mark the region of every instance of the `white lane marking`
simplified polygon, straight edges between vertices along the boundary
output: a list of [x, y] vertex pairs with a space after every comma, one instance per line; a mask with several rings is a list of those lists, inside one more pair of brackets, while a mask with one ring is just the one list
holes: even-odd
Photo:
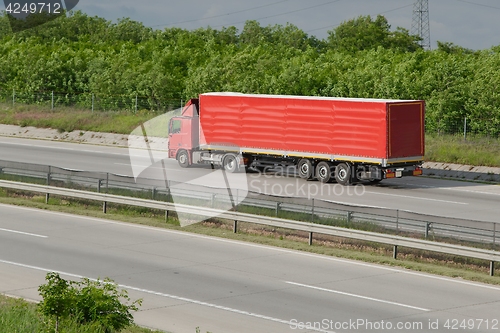
[[[155, 169], [162, 169], [164, 168], [156, 167], [151, 167], [152, 164], [146, 165], [140, 165], [134, 164], [135, 167], [147, 167]], [[127, 166], [131, 166], [131, 164], [129, 163], [114, 163], [114, 165]], [[180, 170], [170, 169], [167, 170], [175, 171], [179, 171]]]
[[[285, 320], [263, 315], [258, 314], [242, 310], [227, 307], [205, 302], [163, 293], [156, 292], [124, 285], [120, 285], [120, 287], [127, 289], [154, 295], [174, 299], [191, 303], [198, 305], [204, 306], [234, 313], [248, 316], [284, 324], [290, 327], [296, 324], [289, 321]], [[309, 332], [310, 331], [326, 333], [334, 333], [336, 332], [317, 329], [313, 327], [308, 327]]]
[[[454, 191], [461, 192], [471, 193], [482, 194], [500, 196], [500, 193], [496, 193], [480, 191], [455, 188], [444, 187], [431, 185], [417, 184], [406, 183], [402, 183], [400, 184], [415, 187], [422, 187], [435, 189], [440, 190]], [[476, 182], [474, 186], [477, 186], [481, 185], [486, 186], [500, 186], [499, 184], [485, 184], [479, 183], [479, 185]], [[494, 188], [495, 190], [498, 188]]]
[[[241, 310], [210, 303], [165, 293], [158, 292], [126, 285], [116, 284], [121, 288], [127, 289], [162, 297], [169, 298], [181, 301], [198, 305], [217, 309], [238, 314], [257, 318], [275, 322], [287, 325], [290, 327], [295, 324], [290, 321]], [[54, 272], [63, 275], [80, 279], [87, 278], [87, 277], [75, 274], [30, 265], [8, 261], [0, 259], [0, 263], [6, 264], [19, 267], [41, 271], [46, 272]], [[310, 328], [311, 331], [326, 333], [334, 333], [336, 332], [322, 330], [313, 328]], [[93, 277], [88, 279], [96, 281]]]
[[333, 293], [341, 295], [346, 296], [372, 301], [388, 304], [403, 307], [409, 308], [413, 309], [427, 312], [431, 310], [405, 304], [389, 301], [379, 299], [350, 293], [333, 290], [304, 284], [287, 281], [284, 282], [288, 284], [306, 288]]
[[[73, 148], [61, 147], [57, 147], [40, 145], [26, 144], [18, 143], [14, 143], [0, 142], [0, 145], [5, 144], [5, 145], [20, 146], [25, 146], [33, 148], [42, 148], [58, 150], [76, 151], [79, 152], [87, 152], [103, 154], [120, 155], [129, 155], [127, 154], [116, 153], [108, 152], [103, 152], [94, 150], [84, 149]], [[118, 148], [122, 148], [120, 147], [108, 147], [114, 149]]]
[[382, 195], [398, 197], [407, 198], [413, 199], [430, 201], [447, 203], [465, 205], [469, 205], [469, 203], [452, 201], [427, 198], [412, 196], [385, 193], [379, 192], [365, 191], [365, 193], [375, 194], [378, 195]]
[[[98, 145], [96, 146], [105, 149], [123, 149], [123, 150], [127, 149], [127, 152], [121, 153], [94, 150], [86, 149], [73, 148], [61, 147], [48, 146], [40, 145], [27, 144], [15, 143], [0, 142], [0, 145], [5, 144], [5, 145], [20, 146], [25, 146], [33, 148], [44, 148], [58, 150], [62, 150], [80, 152], [84, 152], [100, 154], [116, 155], [123, 156], [127, 156], [144, 157], [143, 155], [139, 155], [129, 154], [128, 147], [118, 146], [106, 146]], [[67, 143], [71, 144], [80, 145], [89, 145], [85, 143]], [[157, 151], [166, 153], [166, 150], [160, 150], [150, 149], [153, 151]], [[132, 148], [140, 150], [142, 148]]]
[[[467, 193], [482, 194], [489, 195], [500, 196], [500, 193], [485, 192], [481, 191], [469, 190], [453, 188], [435, 188], [438, 189], [452, 191], [463, 192]], [[434, 188], [436, 187], [432, 187], [430, 188]], [[497, 184], [496, 186], [498, 186]]]
[[203, 235], [182, 231], [178, 231], [129, 223], [96, 218], [49, 211], [32, 208], [0, 204], [1, 207], [23, 210], [59, 216], [86, 220], [100, 223], [147, 230], [152, 231], [172, 234], [185, 237], [197, 238], [248, 247], [252, 247], [262, 249], [279, 252], [286, 254], [297, 255], [318, 259], [330, 261], [388, 271], [401, 274], [412, 275], [432, 279], [448, 282], [493, 290], [500, 291], [500, 287], [492, 285], [482, 284], [476, 282], [466, 281], [428, 274], [411, 271], [404, 269], [392, 268], [381, 265], [367, 263], [359, 261], [303, 252], [296, 250], [285, 249], [264, 245], [245, 242]]
[[0, 231], [12, 233], [25, 235], [30, 236], [42, 238], [48, 238], [48, 236], [36, 234], [24, 232], [13, 230], [1, 228], [0, 227]]

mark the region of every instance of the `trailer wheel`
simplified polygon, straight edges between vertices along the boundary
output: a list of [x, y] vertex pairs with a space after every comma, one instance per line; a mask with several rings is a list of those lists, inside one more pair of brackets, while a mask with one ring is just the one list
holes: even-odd
[[336, 166], [335, 175], [336, 182], [342, 185], [348, 185], [350, 182], [351, 175], [351, 171], [350, 166], [346, 163], [341, 163]]
[[332, 172], [331, 170], [332, 164], [328, 162], [322, 161], [316, 166], [316, 177], [319, 181], [323, 183], [327, 183], [331, 181], [332, 179]]
[[189, 165], [189, 159], [187, 151], [183, 150], [182, 151], [181, 150], [177, 156], [178, 165], [179, 164], [182, 168], [187, 168]]
[[313, 175], [313, 167], [311, 161], [307, 159], [302, 159], [298, 162], [297, 167], [300, 178], [307, 179], [311, 179]]
[[228, 172], [233, 173], [237, 172], [239, 169], [238, 164], [238, 160], [236, 156], [232, 154], [229, 154], [225, 156], [223, 160], [223, 166], [224, 170]]

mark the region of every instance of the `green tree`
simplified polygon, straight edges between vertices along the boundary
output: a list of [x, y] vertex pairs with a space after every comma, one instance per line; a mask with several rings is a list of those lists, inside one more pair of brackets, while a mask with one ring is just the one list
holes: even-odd
[[259, 21], [251, 20], [246, 21], [242, 32], [239, 37], [241, 43], [253, 46], [257, 46], [263, 43], [268, 43], [272, 42], [272, 33], [270, 27], [261, 27]]
[[402, 52], [415, 52], [422, 49], [419, 43], [422, 39], [420, 37], [415, 35], [411, 35], [408, 30], [401, 27], [397, 27], [395, 31], [390, 31], [388, 39], [388, 48], [396, 50]]
[[39, 309], [42, 314], [50, 318], [55, 318], [55, 333], [59, 332], [59, 328], [60, 320], [69, 316], [72, 310], [72, 306], [75, 302], [75, 289], [71, 283], [63, 279], [56, 273], [51, 272], [46, 275], [46, 279], [47, 283], [39, 287], [38, 290], [42, 298], [42, 302], [39, 305]]
[[500, 136], [500, 96], [499, 92], [500, 88], [500, 50], [495, 51], [494, 49], [482, 51], [476, 55], [468, 55], [463, 58], [468, 59], [469, 71], [469, 75], [465, 84], [465, 88], [468, 93], [466, 101], [464, 102], [469, 122], [469, 128], [475, 133], [497, 137]]
[[371, 16], [363, 16], [344, 22], [336, 28], [328, 32], [328, 42], [330, 47], [336, 51], [347, 52], [354, 52], [371, 49], [376, 49], [377, 47], [390, 48], [394, 48], [404, 51], [416, 51], [419, 47], [418, 42], [419, 38], [415, 36], [411, 36], [406, 29], [398, 28], [395, 32], [391, 32], [387, 19], [383, 15], [378, 15], [374, 21]]
[[12, 35], [12, 30], [10, 26], [9, 20], [7, 15], [3, 10], [0, 14], [0, 40], [1, 40], [6, 37]]
[[122, 18], [124, 19], [119, 19], [117, 24], [114, 24], [109, 27], [108, 38], [113, 41], [123, 41], [135, 43], [137, 44], [141, 42], [152, 38], [154, 34], [151, 28], [145, 27], [142, 23], [132, 20], [128, 18]]
[[77, 322], [84, 324], [98, 323], [104, 329], [105, 333], [109, 333], [121, 330], [133, 324], [133, 317], [130, 311], [137, 311], [141, 301], [135, 301], [131, 304], [124, 304], [122, 301], [130, 302], [127, 291], [119, 289], [117, 285], [112, 280], [107, 278], [102, 281], [99, 280], [95, 281], [85, 278], [77, 284], [78, 288], [74, 303], [75, 309], [73, 314]]
[[470, 54], [474, 53], [474, 51], [470, 49], [465, 48], [450, 42], [444, 42], [438, 41], [437, 40], [438, 50], [449, 54]]

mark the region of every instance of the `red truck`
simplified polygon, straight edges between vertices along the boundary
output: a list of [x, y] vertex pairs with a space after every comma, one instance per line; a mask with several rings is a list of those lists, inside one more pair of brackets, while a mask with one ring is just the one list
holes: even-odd
[[335, 181], [343, 185], [362, 180], [377, 182], [387, 178], [422, 175], [421, 165], [424, 155], [424, 124], [425, 102], [420, 100], [397, 100], [268, 95], [231, 93], [206, 93], [188, 102], [183, 109], [181, 116], [172, 118], [169, 124], [169, 157], [176, 159], [182, 168], [197, 164], [219, 165], [229, 172], [235, 172], [248, 168], [262, 170], [269, 167], [295, 166], [300, 177], [306, 179], [317, 179], [322, 182]]

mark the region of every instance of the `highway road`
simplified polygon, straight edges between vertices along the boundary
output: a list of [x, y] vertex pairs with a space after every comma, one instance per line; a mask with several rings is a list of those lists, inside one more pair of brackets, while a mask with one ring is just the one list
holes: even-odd
[[58, 271], [66, 278], [111, 278], [129, 291], [132, 298], [144, 298], [143, 307], [134, 317], [139, 324], [172, 332], [189, 333], [199, 326], [202, 332], [224, 333], [337, 332], [447, 332], [453, 329], [474, 332], [492, 332], [500, 330], [500, 287], [486, 285], [413, 272], [402, 269], [316, 255], [240, 242], [85, 217], [81, 217], [31, 209], [0, 205], [0, 293], [38, 299], [37, 287], [44, 282], [44, 276], [49, 271]]
[[[379, 207], [404, 210], [425, 214], [493, 222], [499, 222], [500, 210], [500, 186], [459, 181], [443, 180], [421, 177], [410, 177], [384, 181], [378, 185], [372, 185], [343, 187], [337, 184], [322, 184], [316, 181], [306, 181], [291, 175], [261, 174], [247, 174], [237, 186], [252, 191], [287, 197], [313, 198], [349, 204]], [[1, 137], [0, 142], [1, 160], [35, 163], [88, 171], [107, 172], [124, 175], [133, 175], [128, 149], [120, 148], [13, 138]], [[211, 186], [224, 186], [223, 182], [209, 174], [213, 171], [208, 168], [198, 167], [183, 169], [178, 166], [176, 161], [167, 159], [165, 163], [165, 169], [158, 163], [150, 167], [142, 173], [140, 177], [158, 179], [158, 186], [164, 185], [164, 170], [169, 180], [183, 182], [195, 179], [204, 179]], [[146, 159], [136, 159], [145, 168], [151, 163]]]

